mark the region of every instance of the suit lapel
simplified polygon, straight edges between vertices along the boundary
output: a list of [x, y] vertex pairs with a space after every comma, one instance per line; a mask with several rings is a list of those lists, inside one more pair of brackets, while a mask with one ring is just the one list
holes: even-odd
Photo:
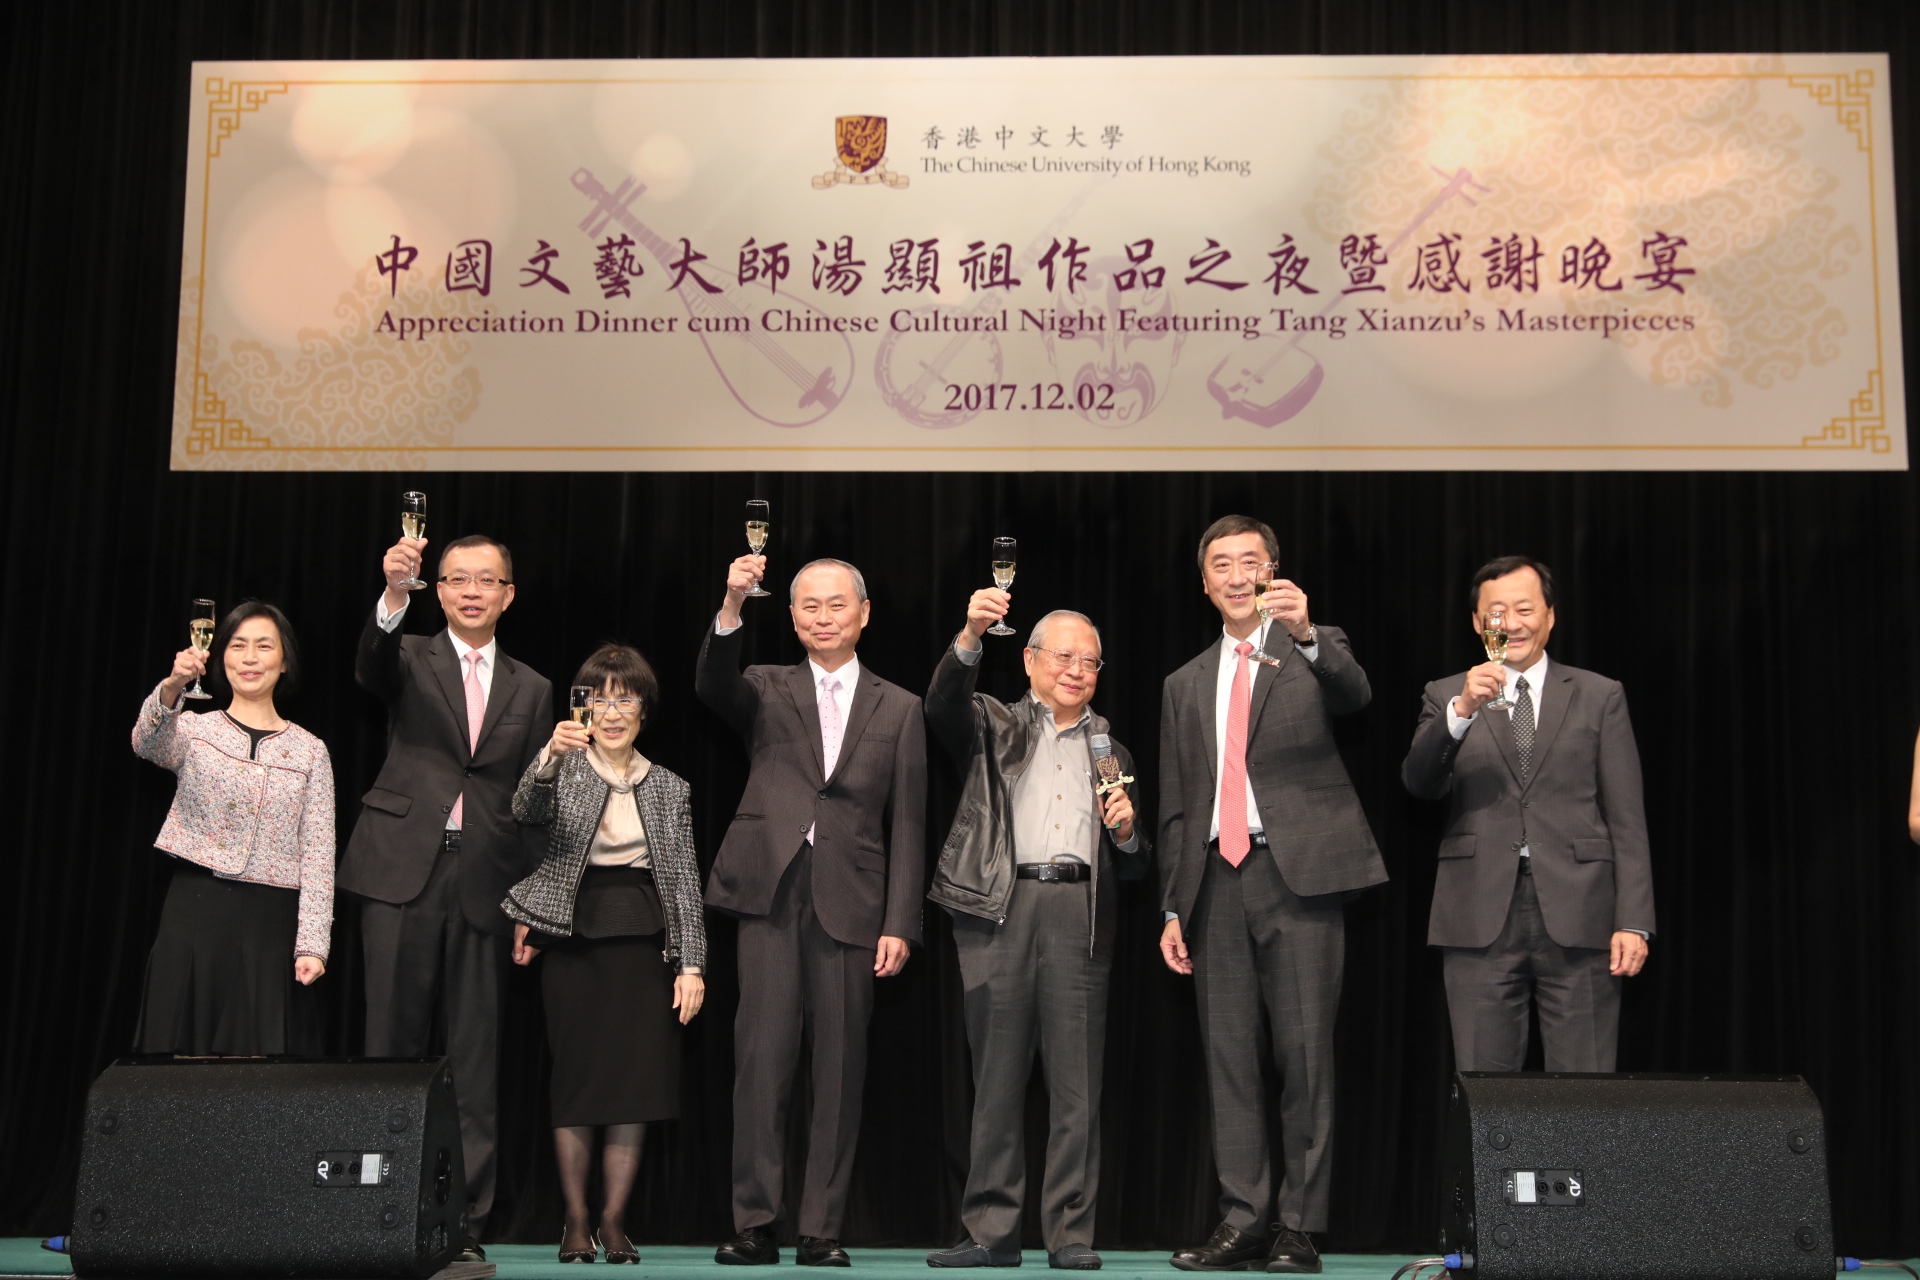
[[817, 694], [808, 660], [790, 669], [788, 687], [810, 748], [817, 776], [824, 781], [825, 775], [822, 733], [816, 701]]
[[1570, 675], [1562, 673], [1559, 668], [1554, 667], [1551, 682], [1554, 687], [1555, 697], [1546, 700], [1538, 715], [1532, 759], [1526, 785], [1539, 776], [1546, 756], [1566, 719], [1574, 693]]
[[1485, 723], [1516, 784], [1524, 787], [1525, 781], [1521, 778], [1511, 726], [1510, 713], [1506, 711], [1487, 711], [1483, 710], [1478, 719]]
[[494, 658], [494, 669], [487, 695], [481, 730], [474, 754], [483, 747], [511, 699], [512, 690], [518, 675], [518, 665], [496, 646]]
[[471, 748], [460, 660], [455, 653], [447, 632], [443, 630], [435, 635], [428, 645], [429, 663], [437, 683], [446, 699], [455, 728], [457, 738], [462, 748]]
[[1199, 703], [1200, 721], [1204, 729], [1204, 740], [1202, 754], [1214, 787], [1218, 787], [1217, 764], [1219, 727], [1217, 720], [1217, 685], [1220, 667], [1220, 643], [1216, 640], [1202, 656], [1201, 663], [1193, 674], [1191, 696]]
[[860, 677], [853, 694], [845, 727], [839, 758], [836, 762], [836, 774], [840, 763], [846, 760], [851, 749], [858, 740], [880, 700], [880, 680], [862, 664], [860, 668]]
[[1298, 651], [1288, 642], [1286, 653], [1281, 656], [1280, 665], [1274, 666], [1249, 660], [1252, 671], [1252, 686], [1248, 730], [1249, 744], [1258, 726], [1263, 710], [1271, 690], [1283, 678], [1292, 675], [1292, 666]]

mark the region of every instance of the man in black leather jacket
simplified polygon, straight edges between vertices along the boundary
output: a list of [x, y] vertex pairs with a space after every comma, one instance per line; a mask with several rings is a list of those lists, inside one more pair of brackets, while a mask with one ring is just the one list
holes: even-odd
[[1082, 614], [1051, 612], [1036, 624], [1024, 654], [1031, 691], [1011, 706], [975, 690], [983, 634], [1010, 606], [1007, 592], [991, 588], [973, 593], [965, 626], [943, 657], [924, 702], [927, 725], [966, 775], [963, 793], [928, 896], [952, 915], [976, 1093], [971, 1140], [971, 1165], [960, 1214], [969, 1238], [927, 1257], [933, 1267], [1018, 1266], [1025, 1167], [1022, 1114], [1036, 1049], [1045, 1064], [1051, 1119], [1040, 1205], [1043, 1237], [1053, 1268], [1097, 1269], [1101, 1260], [1092, 1248], [1100, 1160], [1099, 1115], [1107, 996], [1118, 902], [1117, 879], [1143, 877], [1149, 856], [1144, 831], [1136, 830], [1131, 755], [1108, 737], [1108, 723], [1089, 709], [1102, 663], [1099, 632]]

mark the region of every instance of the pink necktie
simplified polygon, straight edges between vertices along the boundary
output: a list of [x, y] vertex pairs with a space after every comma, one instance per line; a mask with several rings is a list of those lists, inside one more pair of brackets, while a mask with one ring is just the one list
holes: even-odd
[[1251, 848], [1246, 801], [1246, 747], [1249, 713], [1249, 666], [1247, 658], [1253, 647], [1251, 643], [1243, 641], [1234, 646], [1237, 657], [1230, 691], [1220, 795], [1219, 846], [1222, 856], [1237, 869]]
[[[469, 744], [470, 754], [477, 749], [485, 712], [485, 693], [479, 679], [478, 671], [483, 655], [477, 651], [473, 651], [464, 656], [469, 668], [464, 683], [464, 689], [470, 740]], [[451, 813], [451, 824], [456, 829], [463, 828], [463, 811], [464, 793], [457, 798]]]
[[821, 683], [818, 698], [818, 710], [822, 732], [824, 776], [830, 778], [834, 770], [842, 743], [843, 727], [838, 705], [834, 696], [841, 686], [836, 676], [829, 675]]

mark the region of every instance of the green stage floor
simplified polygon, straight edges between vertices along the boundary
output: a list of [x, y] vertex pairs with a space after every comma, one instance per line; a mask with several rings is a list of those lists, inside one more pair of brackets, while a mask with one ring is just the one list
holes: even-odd
[[[489, 1245], [488, 1258], [497, 1265], [499, 1280], [580, 1280], [582, 1267], [559, 1265], [552, 1245]], [[926, 1250], [851, 1248], [853, 1270], [871, 1280], [924, 1280], [930, 1273], [924, 1262]], [[665, 1277], [689, 1277], [695, 1274], [714, 1280], [713, 1247], [643, 1246], [640, 1273]], [[38, 1239], [0, 1238], [0, 1277], [71, 1275], [67, 1258], [40, 1249]], [[1390, 1280], [1395, 1270], [1412, 1257], [1389, 1255], [1326, 1255], [1324, 1275], [1331, 1280]], [[1104, 1252], [1103, 1277], [1152, 1277], [1163, 1280], [1179, 1274], [1169, 1266], [1166, 1252], [1112, 1252]], [[1028, 1251], [1022, 1270], [1048, 1270], [1044, 1251]], [[630, 1274], [599, 1263], [592, 1274]], [[792, 1249], [784, 1250], [783, 1266], [792, 1267]]]

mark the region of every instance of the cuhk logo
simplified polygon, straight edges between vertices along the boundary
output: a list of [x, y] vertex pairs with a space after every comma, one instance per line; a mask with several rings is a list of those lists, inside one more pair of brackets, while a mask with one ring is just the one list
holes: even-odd
[[835, 121], [835, 168], [827, 173], [814, 176], [811, 181], [814, 188], [823, 190], [839, 185], [883, 185], [897, 189], [906, 187], [910, 181], [907, 175], [889, 171], [884, 164], [888, 131], [886, 117], [869, 115], [838, 116]]

